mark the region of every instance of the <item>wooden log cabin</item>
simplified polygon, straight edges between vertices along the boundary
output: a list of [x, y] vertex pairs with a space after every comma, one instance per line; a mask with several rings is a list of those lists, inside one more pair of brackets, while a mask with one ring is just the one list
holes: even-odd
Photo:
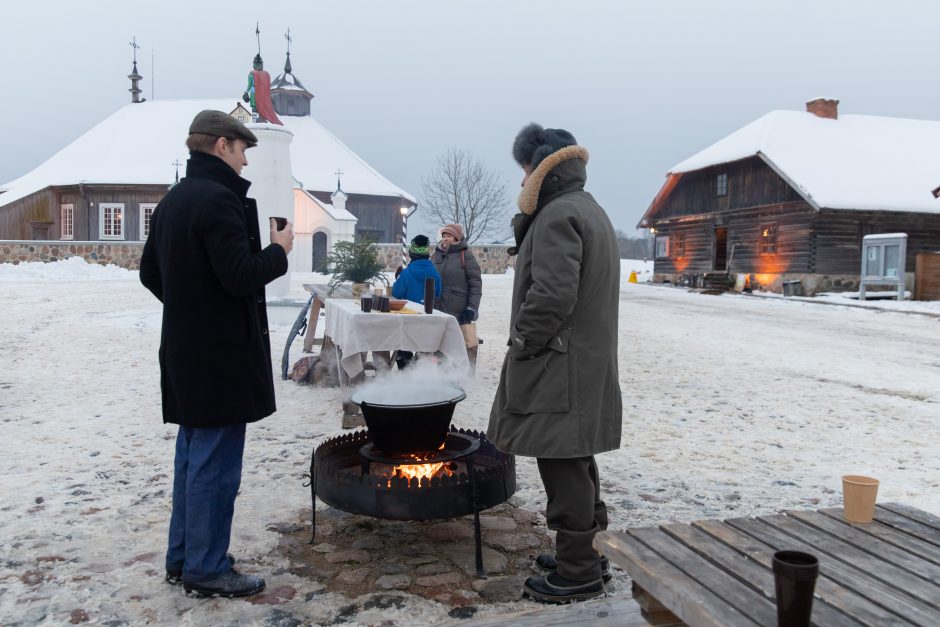
[[[224, 100], [140, 100], [137, 84], [141, 78], [135, 67], [132, 75], [132, 102], [118, 110], [35, 169], [6, 184], [0, 184], [0, 240], [66, 240], [96, 242], [142, 242], [147, 238], [150, 214], [175, 180], [185, 175], [186, 149], [184, 143], [191, 119], [204, 108], [226, 111], [248, 123], [251, 115], [235, 96]], [[416, 199], [384, 177], [309, 115], [313, 96], [292, 73], [289, 55], [283, 72], [272, 81], [272, 99], [275, 110], [293, 136], [291, 147], [291, 170], [296, 182], [294, 216], [296, 234], [293, 259], [299, 270], [315, 270], [334, 244], [360, 234], [382, 243], [399, 243], [402, 229], [401, 207], [414, 208]], [[250, 180], [251, 155], [244, 175]], [[242, 84], [232, 91], [241, 92]]]
[[900, 232], [908, 235], [906, 269], [908, 289], [913, 289], [916, 255], [940, 250], [940, 202], [931, 192], [940, 176], [940, 122], [857, 115], [838, 116], [838, 100], [818, 99], [807, 103], [805, 112], [773, 111], [670, 169], [666, 181], [637, 226], [653, 232], [655, 256], [654, 281], [701, 285], [709, 276], [746, 274], [753, 287], [780, 291], [784, 282], [799, 281], [804, 293], [858, 289], [860, 276], [862, 239], [867, 234]]

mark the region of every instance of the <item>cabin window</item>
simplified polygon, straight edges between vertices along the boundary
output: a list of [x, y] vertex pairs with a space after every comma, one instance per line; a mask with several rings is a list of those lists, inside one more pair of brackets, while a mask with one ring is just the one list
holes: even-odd
[[676, 233], [671, 236], [671, 256], [677, 258], [685, 257], [685, 233]]
[[764, 224], [760, 226], [759, 237], [759, 250], [761, 254], [771, 254], [776, 253], [777, 237], [777, 223], [771, 224]]
[[74, 239], [74, 205], [71, 203], [61, 204], [60, 239], [65, 240], [70, 240]]
[[139, 222], [140, 226], [140, 235], [139, 239], [142, 241], [146, 240], [149, 235], [151, 219], [154, 208], [156, 207], [156, 203], [140, 203], [140, 218]]
[[377, 242], [381, 241], [384, 235], [384, 231], [372, 229], [364, 228], [357, 228], [355, 234], [359, 237], [363, 239], [368, 239], [373, 242]]
[[718, 174], [716, 180], [716, 196], [726, 196], [728, 193], [728, 178], [727, 174]]
[[656, 258], [665, 258], [669, 257], [670, 251], [670, 236], [666, 235], [657, 235], [655, 241], [655, 254]]
[[107, 240], [117, 240], [124, 239], [124, 203], [99, 203], [99, 233], [100, 239]]

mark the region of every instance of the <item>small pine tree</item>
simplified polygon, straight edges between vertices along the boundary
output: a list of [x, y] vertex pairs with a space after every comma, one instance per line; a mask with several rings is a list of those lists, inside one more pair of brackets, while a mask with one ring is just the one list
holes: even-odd
[[331, 253], [327, 256], [320, 270], [323, 274], [333, 274], [328, 283], [331, 295], [337, 286], [345, 282], [360, 283], [368, 283], [378, 279], [387, 286], [388, 282], [384, 274], [384, 265], [378, 260], [378, 250], [373, 241], [366, 237], [356, 236], [352, 242], [346, 241], [338, 242]]

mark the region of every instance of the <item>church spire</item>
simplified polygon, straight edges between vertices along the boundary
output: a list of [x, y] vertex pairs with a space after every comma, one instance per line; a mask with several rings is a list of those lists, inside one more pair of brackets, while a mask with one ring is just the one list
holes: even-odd
[[296, 116], [310, 116], [310, 102], [314, 96], [305, 88], [301, 82], [292, 72], [292, 67], [290, 55], [293, 40], [289, 27], [284, 36], [287, 43], [286, 50], [286, 58], [283, 73], [274, 78], [271, 84], [271, 93], [275, 110], [279, 115]]
[[285, 74], [292, 74], [292, 69], [290, 61], [290, 47], [292, 40], [290, 34], [290, 29], [288, 28], [285, 34], [285, 38], [287, 42], [287, 46], [286, 59], [284, 70]]
[[133, 65], [132, 72], [127, 76], [131, 81], [132, 87], [128, 90], [132, 96], [132, 103], [137, 103], [145, 101], [140, 98], [142, 91], [139, 86], [139, 82], [143, 77], [138, 72], [136, 61], [136, 50], [140, 47], [136, 43], [136, 37], [132, 37], [132, 42], [129, 43], [133, 50]]

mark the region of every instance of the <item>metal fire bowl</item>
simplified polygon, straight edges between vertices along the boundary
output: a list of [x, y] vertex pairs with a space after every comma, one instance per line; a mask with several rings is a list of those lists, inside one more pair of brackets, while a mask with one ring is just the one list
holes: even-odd
[[[514, 456], [500, 452], [482, 433], [452, 428], [450, 431], [480, 438], [480, 448], [460, 460], [473, 468], [475, 485], [471, 485], [471, 478], [465, 471], [454, 476], [419, 480], [393, 477], [389, 486], [389, 478], [362, 473], [369, 463], [358, 451], [370, 441], [368, 431], [360, 431], [330, 439], [315, 449], [313, 481], [316, 495], [323, 502], [341, 511], [381, 518], [399, 520], [427, 520], [458, 517], [484, 510], [504, 502], [516, 492], [515, 462]], [[474, 499], [474, 486], [477, 493]]]

